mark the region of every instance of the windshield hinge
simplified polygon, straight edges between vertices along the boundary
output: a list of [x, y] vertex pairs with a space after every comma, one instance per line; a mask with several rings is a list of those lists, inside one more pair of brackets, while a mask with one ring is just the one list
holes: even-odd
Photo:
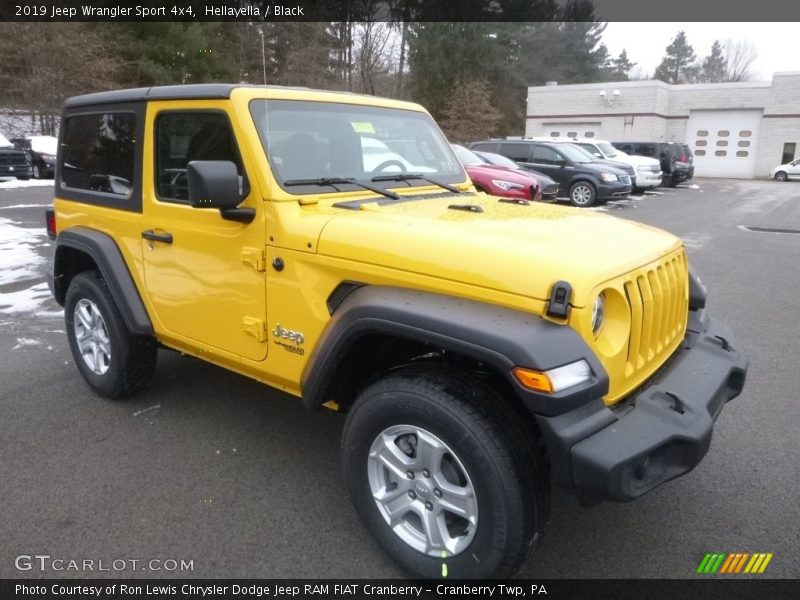
[[553, 284], [546, 314], [553, 317], [566, 318], [569, 314], [572, 291], [571, 285], [565, 281], [558, 281]]
[[263, 249], [251, 247], [246, 247], [242, 249], [241, 256], [241, 262], [252, 267], [257, 271], [265, 271], [266, 263], [265, 253]]
[[265, 342], [267, 339], [267, 329], [266, 324], [263, 320], [252, 317], [245, 316], [243, 318], [244, 332], [254, 338], [259, 342]]

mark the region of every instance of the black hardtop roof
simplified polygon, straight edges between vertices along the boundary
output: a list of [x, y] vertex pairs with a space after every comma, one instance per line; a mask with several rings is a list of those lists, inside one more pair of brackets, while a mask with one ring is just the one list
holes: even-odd
[[[494, 138], [478, 141], [471, 144], [472, 145], [483, 143], [493, 143], [516, 144], [525, 144], [554, 145], [562, 142], [550, 141], [545, 141], [526, 139], [516, 139]], [[571, 144], [576, 142], [567, 142]]]
[[[291, 90], [324, 91], [305, 87], [295, 86], [265, 85], [218, 83], [207, 83], [205, 84], [192, 84], [146, 87], [115, 90], [86, 94], [70, 97], [64, 103], [65, 108], [132, 102], [144, 102], [152, 100], [209, 99], [221, 99], [230, 98], [231, 92], [237, 88], [287, 89]], [[335, 92], [351, 95], [361, 95], [350, 92]]]

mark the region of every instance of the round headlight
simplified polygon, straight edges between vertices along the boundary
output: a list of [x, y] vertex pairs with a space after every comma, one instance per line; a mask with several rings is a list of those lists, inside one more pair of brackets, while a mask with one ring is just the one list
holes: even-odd
[[602, 292], [595, 300], [592, 310], [592, 316], [591, 325], [593, 334], [597, 335], [602, 325], [605, 314], [605, 297]]

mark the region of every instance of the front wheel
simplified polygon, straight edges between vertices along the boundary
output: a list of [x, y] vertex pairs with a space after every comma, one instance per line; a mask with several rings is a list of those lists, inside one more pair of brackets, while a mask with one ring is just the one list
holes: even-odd
[[393, 373], [362, 392], [349, 414], [343, 435], [342, 458], [345, 481], [359, 515], [383, 547], [406, 572], [419, 577], [489, 578], [513, 576], [524, 564], [545, 524], [548, 488], [541, 469], [540, 455], [518, 426], [520, 420], [502, 398], [466, 378], [442, 369], [407, 368]]
[[596, 191], [594, 187], [591, 183], [581, 181], [572, 185], [570, 189], [569, 196], [571, 202], [574, 206], [583, 207], [588, 207], [594, 205], [596, 198]]
[[128, 330], [117, 306], [104, 280], [94, 270], [77, 274], [70, 283], [65, 300], [65, 312], [66, 330], [71, 351], [75, 362], [83, 377], [93, 390], [104, 397], [119, 398], [130, 395], [147, 385], [154, 374], [157, 356], [157, 345], [152, 337], [132, 335]]
[[32, 174], [34, 179], [40, 179], [41, 177], [41, 172], [40, 167], [36, 164], [34, 164], [32, 168]]
[[779, 182], [783, 182], [787, 181], [788, 177], [787, 173], [782, 171], [778, 171], [774, 176], [775, 180]]

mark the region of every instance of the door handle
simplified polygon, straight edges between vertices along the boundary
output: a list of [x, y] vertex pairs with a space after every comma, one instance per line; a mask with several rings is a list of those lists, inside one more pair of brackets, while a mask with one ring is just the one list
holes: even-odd
[[173, 237], [171, 233], [164, 232], [160, 233], [155, 232], [153, 229], [142, 231], [142, 238], [151, 241], [155, 241], [170, 244], [173, 242]]

